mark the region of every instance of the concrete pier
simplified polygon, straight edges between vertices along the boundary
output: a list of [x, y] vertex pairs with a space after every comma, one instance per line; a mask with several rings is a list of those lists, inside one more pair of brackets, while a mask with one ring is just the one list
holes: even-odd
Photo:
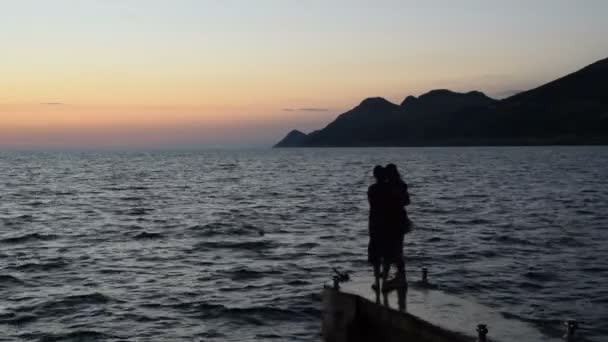
[[408, 313], [397, 311], [385, 306], [376, 304], [366, 299], [356, 295], [341, 292], [330, 287], [325, 287], [323, 295], [323, 321], [322, 334], [325, 342], [401, 342], [405, 341], [428, 342], [473, 342], [474, 339], [449, 331], [433, 325]]
[[471, 300], [450, 295], [433, 288], [427, 283], [411, 284], [407, 290], [395, 290], [385, 296], [376, 294], [372, 289], [373, 277], [364, 274], [351, 276], [351, 281], [341, 284], [338, 290], [331, 283], [323, 288], [323, 303], [322, 332], [323, 340], [327, 342], [394, 342], [399, 341], [422, 342], [465, 342], [482, 341], [505, 342], [555, 342], [564, 340], [546, 336], [529, 323], [507, 318], [494, 310]]

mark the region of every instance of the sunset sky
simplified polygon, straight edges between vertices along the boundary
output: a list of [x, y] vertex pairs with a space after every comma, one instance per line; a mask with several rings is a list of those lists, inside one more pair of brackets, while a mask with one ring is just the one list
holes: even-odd
[[17, 147], [164, 146], [261, 146], [273, 144], [293, 127], [307, 131], [320, 128], [340, 113], [354, 106], [367, 96], [381, 96], [398, 103], [409, 94], [418, 95], [436, 87], [461, 91], [480, 90], [499, 98], [541, 84], [608, 56], [608, 0], [415, 1], [227, 0], [52, 0], [0, 1], [0, 149]]

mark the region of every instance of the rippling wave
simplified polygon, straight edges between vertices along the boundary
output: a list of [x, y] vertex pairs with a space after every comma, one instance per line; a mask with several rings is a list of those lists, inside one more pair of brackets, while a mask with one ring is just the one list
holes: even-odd
[[608, 149], [604, 147], [517, 147], [495, 148], [304, 149], [252, 151], [212, 151], [192, 153], [2, 153], [0, 161], [0, 328], [8, 341], [193, 341], [247, 341], [252, 340], [319, 341], [320, 291], [335, 266], [354, 273], [370, 269], [366, 263], [367, 223], [366, 191], [374, 164], [394, 162], [402, 168], [412, 194], [411, 218], [415, 221], [415, 230], [407, 236], [406, 249], [409, 277], [416, 281], [419, 267], [428, 267], [432, 281], [440, 289], [490, 305], [507, 317], [533, 323], [548, 334], [560, 336], [562, 319], [580, 319], [586, 340], [603, 341], [608, 335], [608, 249], [606, 243], [608, 236]]

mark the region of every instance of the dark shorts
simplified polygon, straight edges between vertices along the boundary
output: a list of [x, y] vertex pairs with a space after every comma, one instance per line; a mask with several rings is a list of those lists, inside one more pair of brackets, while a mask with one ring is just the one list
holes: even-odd
[[402, 261], [404, 257], [403, 251], [404, 243], [404, 234], [393, 234], [386, 236], [372, 236], [369, 241], [368, 248], [368, 261], [374, 265], [381, 264], [382, 262], [389, 263], [397, 263]]

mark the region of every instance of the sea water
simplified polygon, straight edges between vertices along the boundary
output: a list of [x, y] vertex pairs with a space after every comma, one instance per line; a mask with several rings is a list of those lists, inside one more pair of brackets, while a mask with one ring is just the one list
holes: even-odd
[[366, 272], [367, 218], [367, 189], [374, 164], [397, 163], [410, 189], [412, 204], [408, 209], [416, 229], [407, 235], [405, 248], [409, 279], [417, 279], [419, 267], [428, 267], [430, 280], [443, 291], [488, 305], [506, 317], [532, 323], [545, 333], [557, 336], [563, 333], [562, 321], [569, 318], [580, 320], [584, 337], [591, 341], [606, 341], [608, 335], [608, 147], [440, 147], [427, 148], [303, 149], [220, 150], [191, 152], [68, 152], [0, 152], [0, 341], [265, 341], [318, 341], [320, 329], [320, 291], [335, 267], [352, 272]]

